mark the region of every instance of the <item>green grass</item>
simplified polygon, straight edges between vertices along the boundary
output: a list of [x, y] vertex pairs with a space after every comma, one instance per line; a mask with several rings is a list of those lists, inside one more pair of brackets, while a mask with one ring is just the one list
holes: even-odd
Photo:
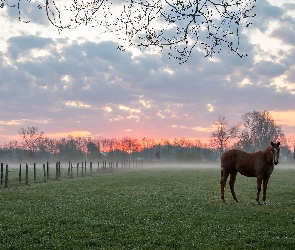
[[154, 169], [148, 170], [143, 169], [120, 171], [87, 177], [42, 183], [9, 187], [0, 189], [0, 249], [7, 249], [190, 249], [294, 249], [295, 201], [294, 170], [275, 170], [270, 180], [268, 194], [269, 206], [260, 206], [255, 204], [256, 184], [256, 179], [238, 176], [236, 184], [236, 192], [240, 202], [234, 203], [227, 188], [226, 193], [227, 204], [223, 204], [220, 199], [220, 172], [216, 169], [205, 170], [189, 168], [175, 169]]

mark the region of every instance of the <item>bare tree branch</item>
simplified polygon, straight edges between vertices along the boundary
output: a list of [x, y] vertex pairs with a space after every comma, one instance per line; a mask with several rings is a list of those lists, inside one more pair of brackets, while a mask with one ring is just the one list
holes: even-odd
[[[168, 55], [182, 63], [186, 62], [191, 55], [194, 49], [204, 51], [204, 57], [211, 57], [223, 50], [235, 53], [241, 58], [247, 56], [239, 51], [240, 43], [240, 27], [247, 27], [251, 24], [250, 20], [256, 15], [252, 13], [256, 0], [139, 0], [74, 0], [70, 1], [44, 0], [44, 4], [37, 4], [40, 10], [45, 9], [47, 17], [51, 24], [61, 31], [65, 29], [73, 29], [83, 25], [92, 27], [97, 26], [104, 28], [104, 32], [112, 32], [118, 35], [119, 43], [118, 48], [123, 51], [128, 47], [137, 47], [143, 50], [151, 47], [162, 50], [167, 47], [169, 50]], [[18, 8], [19, 12], [19, 20], [21, 20], [21, 5], [19, 0], [17, 5], [9, 5], [10, 0], [1, 0], [1, 9], [5, 6]]]

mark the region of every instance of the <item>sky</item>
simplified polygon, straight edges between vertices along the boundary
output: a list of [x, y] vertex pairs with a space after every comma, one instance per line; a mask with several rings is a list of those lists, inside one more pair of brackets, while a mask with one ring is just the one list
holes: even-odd
[[157, 140], [178, 138], [199, 139], [206, 142], [215, 129], [214, 124], [220, 116], [224, 116], [229, 125], [236, 125], [242, 121], [242, 115], [254, 111], [269, 111], [276, 123], [281, 125], [285, 135], [295, 137], [295, 0], [276, 1], [272, 0], [258, 0], [254, 12], [257, 16], [251, 20], [252, 24], [248, 28], [242, 27], [240, 44], [242, 52], [247, 53], [248, 57], [242, 58], [224, 49], [212, 58], [205, 57], [197, 47], [187, 62], [180, 65], [176, 60], [169, 58], [165, 49], [161, 52], [146, 51], [142, 52], [131, 48], [124, 52], [118, 50], [118, 39], [111, 33], [101, 33], [99, 27], [81, 27], [60, 32], [49, 23], [44, 9], [23, 7], [22, 20], [18, 21], [18, 12], [16, 8], [0, 8], [0, 143], [19, 139], [18, 130], [34, 125], [47, 136], [54, 138], [73, 136], [116, 138], [129, 137], [141, 139], [144, 137]]

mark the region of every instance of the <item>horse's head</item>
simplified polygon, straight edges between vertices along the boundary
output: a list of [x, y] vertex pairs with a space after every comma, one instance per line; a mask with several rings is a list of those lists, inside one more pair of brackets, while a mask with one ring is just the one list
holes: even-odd
[[279, 161], [280, 146], [279, 148], [280, 142], [275, 143], [271, 142], [273, 157], [274, 155], [274, 163], [276, 166], [279, 162], [278, 159]]

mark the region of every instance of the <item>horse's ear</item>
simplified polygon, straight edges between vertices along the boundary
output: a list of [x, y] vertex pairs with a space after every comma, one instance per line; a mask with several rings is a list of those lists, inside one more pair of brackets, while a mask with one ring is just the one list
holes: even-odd
[[280, 144], [280, 142], [278, 142], [277, 145], [278, 147]]
[[274, 146], [274, 144], [275, 143], [271, 142], [271, 145]]

